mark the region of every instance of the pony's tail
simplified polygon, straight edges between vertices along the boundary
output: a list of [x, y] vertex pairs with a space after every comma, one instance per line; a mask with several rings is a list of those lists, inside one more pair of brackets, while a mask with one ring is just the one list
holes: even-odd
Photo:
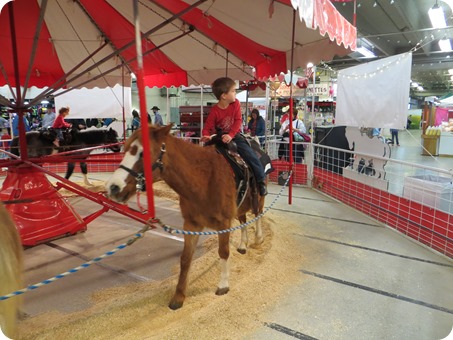
[[[0, 202], [0, 296], [8, 294], [22, 288], [22, 268], [23, 262], [22, 255], [23, 251], [19, 235], [15, 226], [6, 208]], [[10, 338], [15, 338], [17, 322], [18, 311], [22, 300], [20, 296], [16, 296], [0, 302], [0, 328], [5, 335]]]

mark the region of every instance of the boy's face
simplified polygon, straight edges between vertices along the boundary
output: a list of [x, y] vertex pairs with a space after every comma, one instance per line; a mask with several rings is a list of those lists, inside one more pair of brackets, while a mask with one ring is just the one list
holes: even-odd
[[229, 104], [235, 102], [236, 96], [236, 90], [235, 85], [231, 87], [227, 93], [222, 94], [222, 99], [228, 102]]

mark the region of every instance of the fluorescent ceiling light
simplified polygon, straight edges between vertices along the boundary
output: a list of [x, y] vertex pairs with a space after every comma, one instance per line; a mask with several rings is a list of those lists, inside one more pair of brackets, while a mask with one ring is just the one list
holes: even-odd
[[449, 39], [442, 39], [440, 40], [439, 41], [439, 46], [441, 50], [441, 51], [445, 52], [449, 52], [453, 50], [452, 49], [451, 43]]
[[364, 57], [369, 58], [373, 58], [377, 56], [373, 53], [373, 52], [362, 46], [356, 49], [356, 52], [358, 52], [364, 56]]
[[446, 26], [446, 22], [444, 12], [442, 8], [437, 3], [431, 8], [430, 8], [428, 12], [430, 19], [433, 28], [445, 28]]

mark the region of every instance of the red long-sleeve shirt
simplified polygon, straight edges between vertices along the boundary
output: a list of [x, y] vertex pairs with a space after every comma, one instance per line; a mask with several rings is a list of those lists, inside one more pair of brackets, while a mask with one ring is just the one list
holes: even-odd
[[52, 128], [70, 128], [71, 126], [71, 124], [66, 122], [64, 119], [64, 116], [61, 114], [59, 114], [55, 119], [53, 125], [52, 123]]
[[220, 128], [223, 132], [228, 134], [232, 138], [239, 132], [241, 127], [242, 121], [242, 116], [240, 107], [240, 103], [236, 98], [235, 102], [231, 103], [226, 109], [222, 109], [216, 105], [212, 107], [202, 131], [202, 136], [209, 136], [216, 133], [216, 128]]

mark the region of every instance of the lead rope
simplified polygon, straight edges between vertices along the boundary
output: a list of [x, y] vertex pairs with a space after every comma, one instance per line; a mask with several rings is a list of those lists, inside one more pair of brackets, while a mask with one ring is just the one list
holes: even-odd
[[218, 231], [207, 231], [197, 232], [182, 230], [173, 228], [163, 223], [159, 220], [154, 221], [159, 224], [165, 231], [171, 234], [194, 235], [215, 235], [227, 233], [236, 230], [244, 228], [261, 218], [263, 215], [269, 211], [280, 197], [283, 191], [286, 187], [292, 175], [292, 170], [291, 170], [287, 179], [277, 195], [269, 206], [260, 214], [251, 220], [241, 225], [227, 229]]
[[116, 247], [112, 250], [107, 252], [102, 255], [91, 260], [77, 267], [70, 269], [65, 272], [48, 279], [11, 293], [0, 297], [0, 301], [6, 300], [12, 297], [20, 295], [32, 290], [34, 290], [42, 286], [47, 285], [65, 277], [71, 274], [73, 274], [83, 269], [87, 268], [93, 264], [99, 262], [105, 258], [114, 255], [118, 251], [123, 249], [131, 245], [140, 238], [144, 236], [145, 232], [152, 228], [156, 227], [151, 223], [156, 223], [156, 220], [150, 220], [144, 227], [131, 238], [126, 242]]

